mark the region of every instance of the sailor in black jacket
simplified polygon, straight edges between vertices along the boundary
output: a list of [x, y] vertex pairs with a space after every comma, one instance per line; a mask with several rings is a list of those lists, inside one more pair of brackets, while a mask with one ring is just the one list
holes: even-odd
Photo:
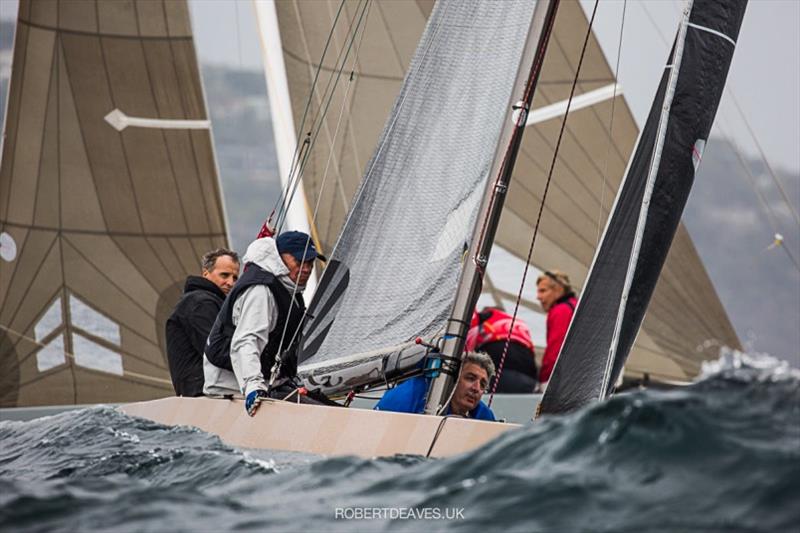
[[184, 292], [166, 323], [166, 336], [169, 367], [176, 396], [202, 396], [204, 383], [203, 362], [203, 353], [207, 338], [226, 295], [239, 277], [239, 258], [236, 252], [221, 248], [203, 255], [202, 276], [189, 276], [186, 281]]

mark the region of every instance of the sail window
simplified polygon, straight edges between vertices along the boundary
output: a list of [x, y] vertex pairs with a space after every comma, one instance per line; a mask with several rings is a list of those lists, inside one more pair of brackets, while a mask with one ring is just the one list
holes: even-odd
[[58, 327], [62, 324], [63, 319], [62, 317], [61, 298], [59, 297], [53, 302], [45, 313], [35, 326], [34, 329], [35, 338], [37, 342], [41, 342]]
[[80, 299], [71, 294], [69, 300], [71, 321], [74, 326], [84, 330], [92, 335], [107, 341], [115, 345], [121, 345], [120, 334], [120, 328], [118, 324], [92, 308]]
[[58, 335], [36, 354], [37, 369], [41, 372], [46, 371], [63, 364], [66, 362], [64, 347], [64, 340], [63, 335]]
[[75, 356], [75, 363], [80, 366], [100, 371], [119, 375], [123, 375], [122, 356], [118, 353], [110, 350], [79, 334], [75, 333], [73, 336], [73, 348]]

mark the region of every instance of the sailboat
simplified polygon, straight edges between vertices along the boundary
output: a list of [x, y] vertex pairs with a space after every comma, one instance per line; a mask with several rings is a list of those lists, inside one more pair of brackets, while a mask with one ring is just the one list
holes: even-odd
[[[547, 147], [560, 104], [569, 93], [569, 74], [556, 68], [561, 57], [570, 65], [555, 20], [585, 20], [578, 5], [542, 1], [495, 4], [472, 2], [440, 2], [433, 7], [404, 84], [353, 203], [343, 212], [341, 237], [322, 243], [334, 253], [309, 311], [314, 317], [304, 332], [301, 371], [309, 383], [334, 392], [381, 382], [431, 356], [410, 340], [420, 335], [434, 345], [448, 323], [461, 323], [475, 305], [482, 274], [475, 267], [468, 282], [463, 264], [480, 265], [489, 256], [477, 254], [476, 242], [489, 251], [492, 240], [476, 239], [483, 213], [499, 218], [499, 209], [490, 215], [495, 179], [504, 164], [508, 146], [532, 125], [538, 141]], [[169, 398], [124, 406], [127, 413], [170, 424], [189, 424], [216, 433], [233, 445], [337, 454], [379, 455], [413, 453], [441, 456], [472, 449], [516, 425], [460, 419], [270, 402], [252, 419], [247, 418], [240, 401]], [[635, 369], [635, 353], [650, 355], [653, 375], [688, 379], [699, 363], [680, 354], [680, 343], [691, 336], [666, 337], [676, 327], [665, 312], [649, 331], [646, 321], [629, 368]], [[337, 328], [347, 329], [348, 298], [376, 300], [402, 309], [395, 322], [377, 313], [384, 327], [367, 330], [367, 340], [338, 337]], [[524, 242], [531, 225], [532, 188], [511, 196], [497, 231], [499, 244]], [[690, 311], [706, 315], [702, 326], [686, 329], [702, 337], [706, 333], [735, 336], [716, 299], [690, 299]], [[431, 169], [436, 179], [425, 179], [424, 172], [407, 173], [419, 181], [398, 192], [380, 173], [395, 171], [407, 162]], [[566, 188], [556, 212], [587, 191], [571, 166], [559, 186]], [[745, 6], [740, 2], [735, 10], [714, 14], [726, 24], [704, 19], [711, 28], [724, 27], [734, 41]], [[588, 265], [593, 249], [581, 255], [582, 234], [573, 227], [572, 247], [551, 245], [567, 261], [583, 256]], [[686, 243], [682, 262], [674, 267], [679, 274], [688, 265], [703, 273], [695, 252], [679, 228], [674, 248]], [[541, 89], [549, 78], [553, 82], [548, 101], [529, 111], [532, 83], [538, 79]], [[424, 268], [430, 290], [420, 291], [416, 276], [400, 286], [395, 276], [410, 268]], [[702, 10], [714, 11], [716, 3], [688, 7], [681, 26], [684, 40]], [[404, 262], [390, 261], [381, 268], [368, 263], [371, 252], [395, 248]], [[581, 132], [601, 124], [595, 107], [589, 106], [575, 115], [585, 114]], [[728, 66], [733, 49], [721, 49], [712, 43], [708, 50], [689, 49], [688, 54], [717, 54]], [[494, 46], [481, 75], [476, 77], [473, 61], [486, 46]], [[392, 209], [400, 211], [412, 228], [384, 223]], [[428, 203], [394, 202], [408, 192], [427, 196]], [[347, 354], [321, 349], [327, 343], [353, 346]], [[680, 286], [675, 278], [665, 301], [693, 287]], [[362, 289], [365, 278], [382, 274], [390, 279]], [[413, 190], [426, 184], [441, 188], [437, 196]], [[694, 275], [692, 283], [714, 292], [707, 278]], [[448, 140], [446, 148], [425, 143], [429, 135]], [[466, 146], [474, 148], [471, 160], [459, 161], [457, 155]], [[412, 302], [399, 302], [392, 290], [409, 292]], [[588, 157], [584, 145], [575, 145], [576, 162]], [[544, 244], [561, 230], [541, 228]], [[447, 181], [439, 181], [454, 164], [459, 172]], [[585, 82], [586, 87], [610, 81], [607, 76]], [[368, 212], [382, 198], [383, 213]], [[721, 326], [717, 332], [711, 325], [721, 310]], [[370, 347], [368, 343], [376, 338], [389, 346]], [[448, 88], [447, 77], [459, 80], [457, 86]], [[423, 121], [438, 118], [430, 127], [422, 128]], [[525, 143], [517, 162], [526, 160]], [[310, 204], [316, 206], [318, 198], [309, 193]], [[553, 79], [548, 77], [548, 65], [554, 65]], [[622, 105], [614, 111], [631, 116]], [[534, 57], [547, 58], [537, 68]], [[521, 170], [517, 165], [511, 191]], [[557, 8], [568, 18], [556, 19]], [[585, 233], [596, 230], [586, 222]], [[600, 63], [609, 70], [598, 49]], [[593, 153], [602, 154], [606, 142]], [[724, 78], [709, 81], [722, 85]], [[455, 310], [455, 298], [463, 300]]]
[[[380, 123], [373, 116], [388, 116], [435, 2], [336, 2], [321, 10], [308, 3], [263, 1], [255, 3], [265, 51], [265, 70], [274, 117], [282, 117], [275, 125], [276, 137], [299, 140], [299, 156], [306, 159], [301, 184], [313, 218], [320, 249], [332, 250], [345, 220], [367, 164], [378, 143]], [[639, 132], [623, 93], [593, 33], [589, 37], [569, 117], [540, 226], [532, 264], [541, 271], [557, 267], [569, 273], [581, 290]], [[703, 360], [716, 359], [718, 353], [703, 346], [726, 346], [736, 349], [742, 347], [684, 225], [680, 224], [647, 314], [625, 367], [627, 379], [686, 384], [698, 374]], [[589, 23], [579, 2], [561, 2], [516, 166], [493, 248], [519, 265], [526, 260], [531, 239], [544, 185]], [[483, 284], [481, 303], [512, 309], [518, 295], [515, 286], [504, 289], [490, 261]], [[282, 176], [291, 176], [296, 147], [288, 146], [278, 150]], [[520, 306], [534, 313], [542, 312], [531, 288], [521, 294]], [[311, 130], [318, 131], [314, 151], [302, 147]], [[295, 95], [289, 113], [283, 106], [287, 95]], [[305, 217], [305, 207], [294, 219]]]

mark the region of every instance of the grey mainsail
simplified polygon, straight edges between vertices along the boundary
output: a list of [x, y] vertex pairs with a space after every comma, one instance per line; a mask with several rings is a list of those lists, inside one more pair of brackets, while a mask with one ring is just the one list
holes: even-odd
[[[434, 2], [424, 0], [403, 2], [371, 0], [363, 34], [358, 35], [361, 53], [351, 52], [345, 73], [331, 99], [329, 114], [322, 114], [328, 80], [337, 74], [337, 58], [344, 55], [351, 21], [357, 20], [364, 1], [277, 2], [275, 6], [281, 28], [282, 56], [285, 64], [295, 126], [302, 141], [314, 116], [321, 125], [317, 143], [310, 152], [302, 181], [311, 207], [319, 206], [315, 221], [322, 244], [329, 251], [336, 240], [380, 133], [384, 118], [389, 113]], [[570, 112], [531, 264], [542, 270], [557, 268], [568, 271], [577, 287], [583, 286], [598, 240], [639, 132], [624, 97], [624, 87], [616, 87], [615, 96]], [[625, 368], [626, 376], [688, 381], [699, 372], [702, 359], [716, 358], [714, 352], [697, 349], [705, 344], [739, 346], [739, 342], [686, 229], [681, 225], [675, 238], [649, 310]], [[525, 259], [562, 115], [539, 119], [537, 111], [562, 103], [568, 96], [588, 22], [578, 1], [562, 0], [535, 98], [531, 118], [516, 167], [495, 243], [516, 258]], [[576, 98], [614, 85], [614, 74], [595, 37], [591, 35], [578, 81]], [[502, 290], [496, 280], [494, 262], [487, 267], [493, 284], [485, 283], [486, 295], [511, 307], [516, 297], [516, 283], [508, 282]], [[527, 308], [540, 311], [532, 289], [524, 292], [522, 302]], [[312, 82], [319, 68], [319, 82], [312, 88]], [[302, 120], [308, 103], [305, 126]], [[340, 4], [343, 10], [335, 22]]]
[[470, 238], [496, 150], [536, 3], [525, 0], [499, 3], [481, 2], [439, 2], [434, 9], [361, 185], [309, 311], [313, 317], [303, 330], [298, 372], [313, 385], [333, 391], [381, 381], [394, 372], [411, 369], [423, 353], [413, 342], [417, 335], [431, 340], [441, 333], [452, 307], [465, 247]]
[[549, 384], [539, 408], [540, 413], [558, 413], [571, 410], [608, 395], [622, 370], [640, 327], [676, 231], [718, 107], [746, 7], [746, 0], [726, 1], [707, 1], [688, 4], [647, 121], [606, 229]]
[[172, 392], [164, 348], [164, 323], [179, 295], [185, 275], [199, 271], [199, 259], [206, 250], [227, 244], [222, 201], [186, 2], [182, 1], [124, 2], [20, 1], [0, 175], [0, 231], [16, 242], [17, 254], [0, 259], [0, 406], [133, 401], [164, 396]]

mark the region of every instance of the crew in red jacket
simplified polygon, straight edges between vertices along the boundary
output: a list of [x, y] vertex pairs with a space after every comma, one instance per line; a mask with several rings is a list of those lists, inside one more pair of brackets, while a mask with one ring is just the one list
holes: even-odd
[[[500, 309], [487, 307], [479, 312], [475, 312], [467, 335], [466, 350], [484, 352], [491, 357], [500, 376], [496, 391], [502, 393], [532, 393], [537, 385], [536, 363], [534, 357], [534, 347], [529, 329], [519, 317], [512, 322], [512, 317]], [[506, 353], [506, 358], [500, 373], [500, 364], [504, 350]], [[510, 341], [506, 351], [506, 342], [510, 335]]]
[[537, 298], [543, 309], [547, 312], [546, 331], [547, 343], [543, 358], [539, 375], [540, 382], [544, 383], [549, 381], [551, 373], [555, 364], [577, 304], [577, 300], [570, 284], [569, 276], [557, 270], [550, 270], [537, 278]]

